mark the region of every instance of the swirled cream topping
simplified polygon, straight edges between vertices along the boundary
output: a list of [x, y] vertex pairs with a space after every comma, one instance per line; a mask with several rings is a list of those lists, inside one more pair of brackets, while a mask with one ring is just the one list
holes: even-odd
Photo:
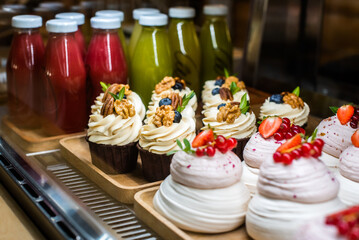
[[226, 121], [222, 122], [217, 122], [217, 114], [219, 110], [217, 108], [212, 108], [202, 111], [205, 117], [202, 121], [205, 126], [201, 129], [203, 130], [207, 129], [209, 125], [214, 128], [214, 132], [219, 135], [222, 135], [227, 138], [232, 137], [237, 139], [241, 139], [251, 137], [256, 131], [256, 118], [254, 112], [247, 112], [246, 114], [242, 114], [237, 118], [235, 119], [234, 123], [229, 124]]
[[317, 134], [317, 138], [324, 140], [325, 144], [322, 151], [339, 159], [340, 154], [349, 146], [351, 145], [351, 137], [354, 133], [356, 129], [351, 128], [348, 123], [344, 125], [341, 124], [336, 115], [331, 117], [330, 117], [321, 121], [317, 128], [318, 129]]
[[223, 154], [217, 150], [213, 157], [206, 156], [199, 157], [194, 154], [190, 154], [180, 151], [173, 156], [170, 168], [171, 168], [171, 174], [174, 181], [192, 188], [209, 189], [223, 188], [232, 185], [240, 180], [242, 173], [242, 168], [241, 161], [231, 150]]
[[302, 126], [308, 121], [308, 117], [310, 112], [309, 106], [305, 103], [303, 108], [293, 108], [288, 104], [285, 103], [279, 104], [272, 102], [269, 101], [270, 98], [267, 98], [263, 104], [260, 109], [260, 114], [259, 118], [262, 119], [266, 116], [277, 116], [282, 118], [285, 117], [289, 118], [293, 124], [297, 125]]
[[340, 156], [340, 161], [339, 168], [341, 175], [359, 184], [359, 148], [355, 147], [354, 145], [350, 146], [345, 150], [343, 152]]
[[263, 196], [275, 199], [279, 199], [305, 203], [317, 203], [327, 201], [336, 198], [339, 190], [339, 183], [334, 176], [334, 174], [326, 167], [324, 163], [317, 159], [312, 157], [306, 158], [302, 157], [297, 160], [295, 160], [289, 165], [285, 165], [281, 163], [275, 163], [273, 158], [264, 160], [260, 168], [260, 173], [257, 185], [258, 191]]
[[195, 136], [195, 123], [193, 119], [183, 116], [181, 121], [178, 123], [174, 123], [168, 127], [165, 126], [157, 127], [149, 120], [149, 124], [144, 125], [141, 129], [139, 144], [144, 149], [157, 154], [165, 154], [170, 151], [175, 150], [180, 150], [176, 143], [176, 139], [183, 141], [184, 138], [187, 138], [191, 143]]
[[247, 165], [254, 168], [259, 168], [263, 161], [268, 158], [272, 158], [273, 155], [276, 150], [282, 144], [284, 140], [282, 141], [278, 141], [276, 140], [272, 137], [265, 139], [262, 137], [260, 133], [254, 133], [244, 148], [243, 157]]
[[247, 97], [248, 103], [250, 100], [249, 95], [247, 90], [246, 89], [239, 91], [233, 95], [233, 99], [234, 100], [230, 101], [231, 100], [225, 101], [221, 99], [220, 94], [212, 95], [212, 91], [205, 92], [205, 91], [202, 92], [203, 108], [206, 109], [217, 107], [219, 104], [223, 103], [232, 102], [232, 101], [236, 102], [240, 102], [241, 99], [243, 95], [247, 93]]
[[315, 219], [310, 221], [304, 225], [298, 230], [296, 235], [295, 240], [344, 240], [347, 239], [343, 236], [339, 235], [336, 226], [332, 225], [329, 225], [325, 223], [326, 221], [325, 216], [321, 218]]
[[[177, 90], [172, 89], [166, 90], [158, 94], [153, 90], [150, 103], [149, 102], [149, 106], [159, 105], [158, 104], [160, 100], [161, 100], [163, 95], [167, 95], [173, 92], [173, 93], [177, 93], [182, 97], [184, 97], [185, 93], [186, 95], [190, 94], [191, 90], [190, 88], [186, 87], [184, 87], [186, 88], [181, 90], [175, 89]], [[196, 93], [190, 100], [188, 103], [189, 107], [190, 105], [194, 111], [197, 109], [197, 98]]]

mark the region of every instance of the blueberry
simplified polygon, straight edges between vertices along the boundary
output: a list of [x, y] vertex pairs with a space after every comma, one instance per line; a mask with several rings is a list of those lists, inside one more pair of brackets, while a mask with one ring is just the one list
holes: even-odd
[[181, 121], [182, 117], [181, 113], [175, 110], [174, 113], [175, 111], [175, 116], [173, 122], [175, 123], [179, 123]]
[[223, 103], [219, 105], [218, 105], [217, 109], [219, 110], [220, 108], [226, 106], [226, 105], [227, 104]]
[[126, 94], [125, 96], [124, 94], [123, 99], [127, 99]]
[[182, 90], [183, 88], [183, 84], [179, 82], [176, 82], [174, 86], [173, 85], [172, 89], [176, 90], [179, 89], [177, 90]]
[[168, 98], [164, 98], [159, 101], [159, 106], [166, 105], [171, 105], [172, 103], [171, 99]]
[[220, 79], [216, 80], [214, 85], [217, 86], [222, 86], [225, 82], [225, 80], [223, 79]]
[[212, 95], [220, 94], [219, 93], [220, 88], [214, 88], [212, 91]]
[[272, 102], [276, 103], [278, 104], [283, 103], [283, 97], [279, 94], [275, 94], [271, 96], [269, 101]]

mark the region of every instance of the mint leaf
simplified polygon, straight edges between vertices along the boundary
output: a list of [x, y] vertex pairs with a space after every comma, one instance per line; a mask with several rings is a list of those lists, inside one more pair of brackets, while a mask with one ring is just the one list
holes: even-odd
[[179, 151], [177, 150], [173, 150], [165, 154], [168, 156], [169, 156], [176, 153], [177, 152]]
[[125, 94], [125, 87], [122, 87], [118, 95], [119, 95], [118, 98], [120, 101], [122, 100]]
[[318, 130], [317, 127], [312, 134], [311, 137], [311, 141], [314, 141], [316, 139]]
[[292, 93], [299, 97], [300, 93], [300, 88], [298, 85], [293, 91]]
[[225, 78], [228, 78], [229, 77], [229, 73], [227, 69], [225, 67], [224, 70]]
[[177, 139], [176, 142], [180, 149], [183, 150], [184, 150], [181, 142]]
[[100, 82], [101, 88], [102, 86], [102, 91], [105, 92], [106, 92], [106, 91], [111, 84], [107, 84], [103, 82]]
[[185, 138], [183, 141], [185, 145], [185, 150], [191, 150], [191, 145], [189, 141]]
[[188, 104], [188, 102], [189, 102], [191, 98], [193, 98], [195, 94], [193, 90], [187, 95], [186, 93], [183, 97], [182, 102], [183, 103], [179, 106], [178, 106], [176, 110], [181, 113], [185, 108]]
[[239, 91], [240, 89], [235, 82], [231, 82], [230, 89], [230, 90], [232, 94], [233, 95]]
[[249, 105], [247, 99], [247, 93], [245, 93], [242, 97], [241, 99], [240, 106], [239, 105], [242, 114], [246, 114], [247, 113], [249, 109]]
[[339, 108], [340, 107], [329, 106], [331, 107], [329, 107], [331, 111], [335, 114], [336, 114]]
[[119, 100], [119, 97], [111, 92], [108, 93], [116, 100]]

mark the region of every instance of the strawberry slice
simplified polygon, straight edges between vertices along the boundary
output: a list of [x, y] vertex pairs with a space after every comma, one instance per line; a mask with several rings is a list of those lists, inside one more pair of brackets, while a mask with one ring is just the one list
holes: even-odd
[[354, 146], [359, 148], [359, 130], [356, 130], [354, 134], [352, 135], [351, 140]]
[[337, 112], [337, 116], [341, 124], [344, 125], [349, 122], [352, 117], [354, 114], [354, 110], [355, 110], [353, 106], [349, 105], [343, 105], [343, 106], [339, 108]]
[[195, 137], [192, 143], [192, 147], [195, 148], [202, 146], [204, 146], [208, 144], [209, 142], [213, 142], [214, 140], [214, 134], [212, 129], [208, 129], [201, 132]]
[[269, 117], [265, 119], [264, 119], [260, 125], [259, 128], [259, 133], [265, 138], [267, 138], [273, 136], [275, 132], [276, 133], [283, 121], [282, 120], [280, 117]]
[[281, 152], [282, 153], [301, 144], [302, 140], [301, 136], [299, 135], [301, 134], [296, 134], [296, 135], [281, 145], [277, 150], [277, 152]]

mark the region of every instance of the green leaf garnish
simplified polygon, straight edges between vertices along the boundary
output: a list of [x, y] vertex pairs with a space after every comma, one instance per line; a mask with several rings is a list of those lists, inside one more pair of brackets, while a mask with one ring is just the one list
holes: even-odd
[[[191, 154], [195, 153], [195, 151], [191, 148], [191, 144], [190, 143], [188, 139], [187, 141], [186, 137], [184, 140], [183, 138], [183, 142], [185, 146], [185, 148], [183, 148], [183, 146], [181, 142], [177, 139], [176, 142], [180, 149], [185, 152]], [[179, 150], [175, 150], [171, 151], [165, 154], [168, 156], [173, 154], [177, 152]]]
[[331, 107], [329, 107], [331, 111], [335, 114], [336, 114], [339, 108], [340, 107], [329, 106]]
[[117, 94], [119, 95], [116, 95], [111, 92], [108, 93], [116, 100], [120, 100], [120, 102], [123, 98], [125, 94], [125, 87], [122, 87], [119, 93]]
[[176, 142], [180, 149], [183, 150], [183, 147], [181, 142], [177, 139]]
[[177, 150], [173, 150], [165, 154], [168, 156], [169, 156], [176, 153], [177, 152], [179, 151]]
[[114, 94], [111, 92], [108, 93], [116, 100], [119, 100], [118, 96]]
[[178, 106], [176, 110], [181, 113], [185, 108], [188, 104], [191, 98], [193, 98], [195, 94], [193, 90], [187, 95], [186, 93], [183, 97], [182, 102], [183, 103], [179, 106]]
[[311, 137], [311, 141], [314, 141], [316, 139], [318, 130], [317, 127], [312, 134]]
[[225, 67], [224, 70], [225, 78], [228, 78], [229, 77], [229, 73], [227, 69]]
[[298, 85], [293, 91], [292, 93], [299, 97], [300, 93], [300, 88]]
[[239, 91], [240, 91], [240, 89], [235, 82], [231, 82], [230, 89], [230, 90], [232, 94], [233, 95]]
[[249, 110], [250, 107], [249, 106], [247, 99], [247, 93], [245, 93], [242, 97], [240, 103], [240, 110], [242, 114], [246, 114]]
[[101, 88], [102, 86], [102, 91], [105, 92], [106, 92], [106, 91], [111, 84], [107, 84], [103, 82], [100, 82]]

